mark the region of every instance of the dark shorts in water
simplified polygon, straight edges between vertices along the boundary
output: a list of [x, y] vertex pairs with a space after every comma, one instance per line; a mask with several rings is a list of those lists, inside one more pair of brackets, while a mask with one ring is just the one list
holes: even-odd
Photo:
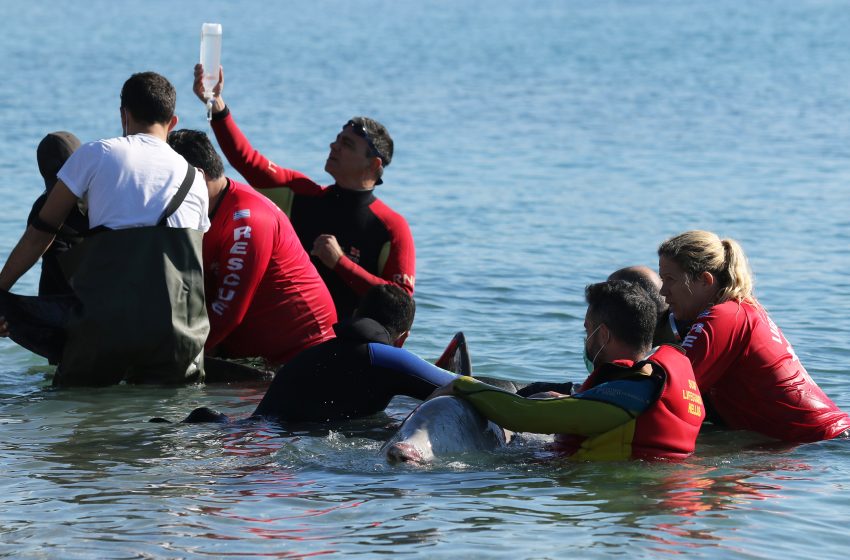
[[57, 364], [61, 357], [66, 339], [65, 327], [74, 310], [80, 305], [76, 297], [72, 295], [28, 296], [17, 295], [0, 289], [0, 316], [4, 316], [9, 324], [10, 338], [19, 345], [32, 352], [48, 359], [50, 364]]

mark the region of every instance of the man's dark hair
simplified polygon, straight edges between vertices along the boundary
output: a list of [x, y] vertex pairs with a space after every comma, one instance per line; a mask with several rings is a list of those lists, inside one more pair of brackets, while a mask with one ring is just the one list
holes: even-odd
[[368, 156], [378, 156], [382, 161], [382, 169], [379, 170], [377, 178], [377, 184], [382, 184], [382, 180], [383, 168], [389, 166], [393, 157], [394, 145], [393, 141], [386, 127], [376, 120], [366, 117], [354, 117], [350, 121], [361, 128], [369, 136], [367, 141], [371, 143], [370, 151], [373, 147], [376, 153], [369, 153]]
[[168, 134], [168, 144], [192, 166], [203, 170], [207, 179], [220, 179], [224, 174], [224, 166], [221, 158], [214, 148], [207, 135], [201, 131], [186, 129], [176, 130]]
[[393, 340], [397, 338], [403, 333], [411, 329], [415, 313], [415, 301], [401, 288], [392, 284], [382, 284], [371, 287], [360, 302], [355, 315], [361, 318], [371, 318], [384, 326]]
[[614, 272], [608, 278], [608, 280], [622, 280], [634, 283], [644, 289], [656, 305], [659, 316], [663, 313], [666, 317], [668, 306], [657, 285], [647, 276], [635, 267], [628, 267]]
[[642, 352], [651, 349], [657, 318], [656, 305], [645, 290], [636, 283], [619, 280], [611, 280], [589, 285], [584, 290], [590, 316], [598, 323], [604, 323], [616, 338]]
[[134, 74], [124, 83], [121, 93], [121, 107], [130, 112], [135, 120], [145, 124], [164, 124], [169, 122], [174, 114], [176, 103], [176, 91], [170, 82], [162, 76], [154, 72], [143, 72]]

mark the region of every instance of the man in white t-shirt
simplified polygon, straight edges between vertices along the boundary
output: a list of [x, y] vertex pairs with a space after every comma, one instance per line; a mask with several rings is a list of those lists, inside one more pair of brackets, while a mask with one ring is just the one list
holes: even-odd
[[[117, 283], [115, 293], [124, 295], [113, 299], [137, 299], [153, 306], [168, 307], [170, 298], [174, 308], [172, 325], [160, 321], [141, 325], [148, 314], [141, 310], [119, 324], [98, 326], [109, 336], [109, 329], [127, 331], [146, 329], [145, 336], [156, 339], [159, 347], [167, 346], [176, 357], [193, 352], [198, 338], [205, 338], [209, 328], [205, 312], [200, 317], [193, 305], [187, 314], [179, 311], [186, 294], [200, 289], [202, 302], [203, 288], [196, 286], [198, 279], [194, 258], [194, 245], [200, 243], [201, 233], [209, 229], [207, 188], [201, 173], [197, 172], [183, 201], [163, 224], [186, 233], [187, 242], [177, 251], [183, 260], [176, 273], [166, 266], [164, 275], [173, 274], [168, 288], [160, 289], [156, 284], [161, 283], [155, 272], [141, 284], [127, 280], [125, 266], [146, 275], [148, 270], [138, 264], [149, 247], [156, 245], [161, 229], [156, 227], [164, 211], [185, 180], [191, 177], [187, 162], [167, 144], [167, 134], [179, 121], [175, 114], [176, 92], [167, 79], [151, 71], [132, 75], [122, 87], [120, 112], [124, 136], [84, 144], [72, 155], [58, 173], [58, 180], [37, 217], [27, 229], [0, 272], [0, 290], [8, 291], [22, 275], [30, 269], [53, 241], [56, 232], [80, 198], [87, 201], [90, 229], [107, 231], [92, 238], [89, 248], [116, 253], [105, 258], [97, 255], [89, 268], [96, 266], [105, 267], [99, 274]], [[59, 383], [100, 385], [118, 381], [143, 381], [195, 380], [203, 376], [199, 356], [192, 356], [197, 373], [165, 377], [156, 373], [139, 376], [138, 371], [152, 371], [153, 364], [124, 367], [123, 361], [144, 361], [148, 351], [134, 347], [131, 358], [120, 353], [110, 356], [115, 363], [107, 368], [125, 372], [117, 377], [102, 376], [88, 379], [65, 379]], [[0, 336], [15, 336], [15, 318], [0, 307], [0, 315], [9, 315], [8, 320], [0, 316]], [[122, 243], [102, 242], [124, 235], [113, 230], [127, 230], [144, 227]], [[72, 285], [83, 306], [93, 310], [100, 302], [88, 302], [72, 279]], [[75, 334], [69, 332], [60, 372]], [[160, 372], [173, 368], [161, 359], [155, 369]], [[162, 253], [171, 261], [166, 242]], [[113, 347], [131, 347], [120, 340]], [[98, 338], [90, 329], [85, 336]], [[183, 286], [175, 290], [172, 286], [175, 281]], [[115, 314], [106, 314], [114, 324]], [[99, 349], [101, 357], [110, 350]], [[192, 332], [188, 339], [183, 331]], [[97, 279], [105, 287], [109, 284]]]

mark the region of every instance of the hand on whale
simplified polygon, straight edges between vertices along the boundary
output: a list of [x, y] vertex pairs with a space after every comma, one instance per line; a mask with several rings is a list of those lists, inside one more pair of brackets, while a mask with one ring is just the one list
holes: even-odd
[[414, 409], [397, 431], [381, 448], [381, 453], [392, 463], [402, 462], [425, 463], [431, 462], [437, 457], [472, 451], [489, 451], [506, 446], [509, 437], [502, 428], [485, 418], [471, 405], [461, 398], [450, 396], [440, 396], [424, 402]]

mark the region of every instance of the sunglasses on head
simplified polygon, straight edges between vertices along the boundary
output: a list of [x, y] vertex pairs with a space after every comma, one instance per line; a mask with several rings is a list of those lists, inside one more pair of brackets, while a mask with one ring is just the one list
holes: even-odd
[[372, 155], [381, 159], [382, 163], [386, 160], [381, 152], [376, 148], [370, 135], [363, 124], [350, 120], [343, 126], [343, 129], [350, 127], [354, 133], [366, 140]]

